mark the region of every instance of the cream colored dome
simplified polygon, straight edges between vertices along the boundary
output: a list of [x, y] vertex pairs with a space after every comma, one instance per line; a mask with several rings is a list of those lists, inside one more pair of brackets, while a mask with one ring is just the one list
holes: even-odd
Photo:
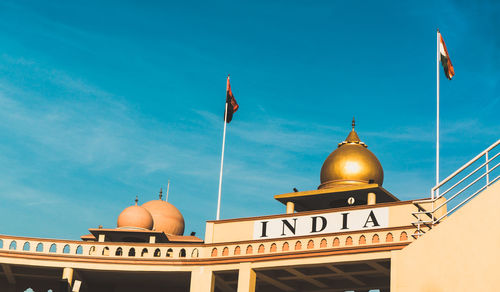
[[179, 235], [183, 235], [184, 231], [185, 225], [184, 219], [180, 211], [173, 205], [165, 201], [161, 200], [153, 200], [143, 204], [142, 207], [148, 210], [151, 214], [153, 218], [155, 231], [161, 231], [166, 234]]
[[329, 155], [322, 166], [321, 173], [321, 183], [318, 189], [331, 188], [348, 185], [375, 183], [382, 186], [384, 176], [382, 166], [377, 158], [359, 138], [354, 129], [354, 119], [353, 121], [353, 128], [346, 140], [339, 144], [338, 148]]
[[129, 207], [128, 207], [122, 211], [118, 217], [117, 224], [118, 228], [143, 229], [148, 230], [152, 230], [154, 223], [153, 218], [149, 211], [141, 206], [134, 205]]

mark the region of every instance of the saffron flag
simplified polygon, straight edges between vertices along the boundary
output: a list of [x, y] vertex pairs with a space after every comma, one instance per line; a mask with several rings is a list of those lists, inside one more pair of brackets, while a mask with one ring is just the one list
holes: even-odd
[[227, 107], [227, 112], [226, 121], [227, 123], [231, 122], [234, 113], [238, 110], [239, 106], [237, 103], [231, 90], [229, 75], [227, 78], [226, 101]]
[[450, 59], [444, 40], [441, 34], [442, 33], [439, 33], [440, 39], [440, 58], [444, 71], [445, 75], [450, 81], [454, 75], [455, 75], [453, 66]]

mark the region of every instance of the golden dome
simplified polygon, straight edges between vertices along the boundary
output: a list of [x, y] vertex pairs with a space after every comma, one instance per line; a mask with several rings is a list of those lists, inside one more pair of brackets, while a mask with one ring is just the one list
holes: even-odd
[[153, 218], [149, 211], [142, 207], [137, 205], [137, 198], [136, 200], [136, 205], [128, 207], [122, 211], [118, 217], [117, 223], [117, 227], [120, 228], [141, 229], [152, 230], [154, 223]]
[[185, 225], [184, 219], [180, 211], [173, 205], [167, 202], [160, 199], [161, 200], [154, 200], [144, 203], [142, 206], [150, 212], [153, 218], [154, 222], [154, 231], [161, 231], [166, 234], [177, 235], [183, 235], [184, 231]]
[[329, 155], [322, 166], [321, 173], [321, 183], [318, 189], [332, 188], [340, 186], [375, 183], [382, 186], [384, 176], [382, 167], [376, 156], [368, 149], [366, 144], [361, 142], [357, 134], [354, 129], [354, 118], [352, 130], [347, 137], [345, 141], [339, 143], [338, 148]]

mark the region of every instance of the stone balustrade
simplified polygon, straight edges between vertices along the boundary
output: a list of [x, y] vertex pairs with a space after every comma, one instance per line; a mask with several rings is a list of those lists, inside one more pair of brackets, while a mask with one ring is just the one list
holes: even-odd
[[15, 252], [50, 255], [78, 257], [116, 258], [127, 258], [154, 260], [172, 260], [176, 259], [187, 260], [205, 258], [243, 257], [282, 253], [312, 252], [327, 249], [344, 249], [357, 248], [404, 243], [408, 243], [413, 240], [412, 235], [415, 231], [413, 227], [401, 228], [396, 228], [363, 232], [302, 237], [240, 242], [211, 244], [165, 244], [96, 242], [48, 239], [7, 236], [0, 235], [0, 252]]
[[170, 259], [181, 258], [198, 258], [200, 255], [200, 249], [203, 245], [188, 245], [184, 246], [160, 244], [146, 244], [94, 242], [63, 240], [54, 240], [48, 239], [4, 236], [0, 235], [0, 251], [4, 251], [23, 252], [39, 254], [76, 256], [89, 257], [124, 257], [145, 258], [149, 259], [154, 258], [166, 258]]

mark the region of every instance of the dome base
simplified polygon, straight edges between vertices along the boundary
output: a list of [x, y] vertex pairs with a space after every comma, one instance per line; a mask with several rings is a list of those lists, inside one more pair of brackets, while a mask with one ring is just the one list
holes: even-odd
[[348, 207], [347, 200], [350, 197], [354, 197], [357, 203], [355, 205], [367, 203], [368, 193], [375, 193], [376, 197], [377, 203], [385, 203], [399, 201], [397, 198], [378, 184], [346, 184], [342, 185], [338, 184], [332, 188], [326, 188], [315, 190], [289, 193], [277, 195], [274, 198], [285, 205], [289, 202], [293, 202], [295, 205], [295, 211], [300, 212], [305, 211], [320, 210], [332, 208]]
[[370, 184], [374, 183], [373, 180], [368, 181], [364, 180], [331, 180], [333, 181], [329, 181], [319, 184], [318, 189], [338, 188], [342, 188], [346, 187], [363, 185]]

